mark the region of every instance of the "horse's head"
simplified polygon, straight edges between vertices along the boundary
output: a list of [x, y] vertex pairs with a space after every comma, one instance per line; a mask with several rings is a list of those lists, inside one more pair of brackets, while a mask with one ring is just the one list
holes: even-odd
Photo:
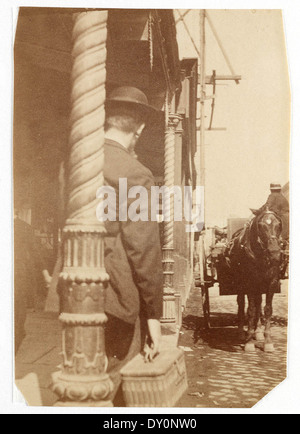
[[282, 229], [282, 223], [280, 218], [274, 213], [269, 211], [265, 211], [258, 217], [258, 221], [257, 225], [258, 229], [258, 235], [261, 245], [268, 255], [269, 258], [272, 263], [280, 261], [281, 255], [280, 237]]

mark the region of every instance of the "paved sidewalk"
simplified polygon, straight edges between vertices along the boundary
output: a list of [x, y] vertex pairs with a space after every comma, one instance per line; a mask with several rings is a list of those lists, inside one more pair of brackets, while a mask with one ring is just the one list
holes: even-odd
[[[26, 336], [18, 352], [15, 365], [15, 377], [17, 386], [26, 398], [28, 404], [34, 406], [53, 406], [57, 400], [56, 396], [51, 390], [51, 376], [53, 372], [58, 371], [62, 358], [60, 354], [61, 350], [61, 326], [56, 313], [34, 312], [28, 312], [25, 328], [26, 328]], [[164, 349], [175, 347], [178, 341], [178, 328], [165, 325], [163, 327], [163, 338], [162, 345]]]
[[35, 387], [33, 387], [32, 393], [26, 393], [27, 401], [29, 405], [40, 406], [38, 405], [51, 406], [57, 401], [57, 396], [50, 390], [51, 380], [51, 374], [59, 369], [57, 367], [62, 360], [60, 355], [61, 349], [61, 326], [58, 320], [58, 314], [41, 312], [32, 312], [28, 313], [25, 326], [26, 330], [26, 336], [17, 354], [15, 364], [15, 376], [18, 387], [23, 391], [24, 396], [24, 389], [28, 391], [28, 382], [32, 376], [26, 381], [18, 381], [31, 374], [35, 374], [40, 390], [40, 400]]

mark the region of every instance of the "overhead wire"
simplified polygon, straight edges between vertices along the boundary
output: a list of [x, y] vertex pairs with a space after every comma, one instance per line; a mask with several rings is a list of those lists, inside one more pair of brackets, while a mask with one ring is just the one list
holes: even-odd
[[187, 13], [184, 15], [181, 14], [180, 10], [176, 9], [178, 10], [176, 10], [180, 17], [178, 21], [182, 21], [182, 22], [189, 37], [197, 53], [199, 58], [201, 59], [201, 54], [199, 48], [198, 48], [194, 39], [190, 32], [188, 27], [184, 19], [184, 18]]

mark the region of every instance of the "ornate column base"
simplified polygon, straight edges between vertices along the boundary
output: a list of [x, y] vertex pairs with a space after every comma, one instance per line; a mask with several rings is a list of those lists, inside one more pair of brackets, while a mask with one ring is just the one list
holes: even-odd
[[182, 300], [181, 294], [180, 292], [176, 292], [175, 295], [176, 317], [176, 324], [178, 328], [181, 328], [182, 324], [182, 304], [181, 300]]
[[160, 321], [162, 323], [168, 323], [175, 324], [176, 322], [176, 301], [174, 292], [170, 293], [171, 292], [168, 292], [163, 294], [163, 315]]
[[113, 385], [109, 375], [105, 373], [101, 375], [93, 377], [94, 376], [89, 376], [67, 375], [61, 372], [57, 372], [52, 375], [53, 384], [51, 389], [58, 395], [59, 400], [54, 406], [61, 407], [112, 407], [113, 405], [109, 398], [113, 390]]
[[163, 315], [161, 319], [161, 323], [167, 323], [176, 324], [176, 310], [175, 295], [175, 291], [173, 287], [174, 269], [174, 258], [173, 260], [174, 249], [171, 247], [163, 247], [163, 263], [164, 283], [163, 306]]

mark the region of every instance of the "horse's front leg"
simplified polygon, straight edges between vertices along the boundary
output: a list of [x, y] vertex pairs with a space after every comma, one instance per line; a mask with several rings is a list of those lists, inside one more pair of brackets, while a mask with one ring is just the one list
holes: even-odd
[[240, 339], [243, 340], [244, 340], [245, 334], [244, 335], [245, 316], [245, 295], [243, 291], [240, 291], [238, 294], [237, 298], [238, 308], [238, 334]]
[[267, 352], [273, 352], [274, 350], [274, 346], [272, 341], [271, 330], [271, 320], [273, 312], [272, 307], [272, 305], [274, 294], [273, 290], [268, 290], [266, 298], [265, 315], [265, 336], [264, 351]]
[[255, 337], [257, 342], [264, 342], [264, 336], [262, 320], [263, 315], [262, 312], [262, 296], [260, 293], [256, 298], [256, 326]]
[[249, 306], [248, 307], [248, 329], [245, 347], [245, 352], [255, 352], [255, 340], [256, 318], [256, 309], [255, 296], [251, 293], [248, 297]]

